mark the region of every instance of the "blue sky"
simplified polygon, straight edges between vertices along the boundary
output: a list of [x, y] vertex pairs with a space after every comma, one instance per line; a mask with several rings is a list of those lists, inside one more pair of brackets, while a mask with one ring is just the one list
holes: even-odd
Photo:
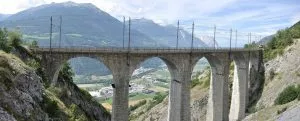
[[177, 20], [180, 20], [180, 25], [188, 31], [191, 29], [192, 22], [195, 21], [195, 32], [198, 36], [207, 35], [212, 35], [213, 31], [213, 26], [216, 25], [217, 29], [218, 37], [229, 39], [229, 32], [230, 28], [238, 31], [238, 38], [242, 38], [247, 42], [247, 34], [250, 32], [257, 38], [272, 34], [273, 34], [278, 30], [288, 27], [300, 20], [300, 0], [0, 0], [0, 13], [11, 14], [32, 7], [53, 2], [60, 2], [71, 1], [79, 3], [92, 3], [102, 10], [121, 20], [122, 16], [129, 16], [132, 18], [146, 18], [151, 19], [157, 23], [164, 25], [171, 24], [176, 24]]

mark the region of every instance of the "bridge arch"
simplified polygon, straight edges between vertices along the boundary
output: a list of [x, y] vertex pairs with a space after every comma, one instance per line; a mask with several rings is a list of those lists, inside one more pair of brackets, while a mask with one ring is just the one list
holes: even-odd
[[[160, 56], [150, 56], [146, 57], [143, 57], [137, 60], [135, 61], [137, 61], [136, 65], [132, 65], [130, 66], [134, 66], [134, 71], [131, 77], [131, 80], [130, 85], [131, 83], [130, 91], [137, 84], [141, 82], [144, 87], [145, 91], [137, 94], [140, 95], [143, 93], [142, 95], [149, 95], [147, 96], [154, 95], [163, 95], [163, 97], [170, 95], [170, 89], [172, 81], [176, 79], [175, 75], [177, 75], [177, 68], [175, 64], [164, 57]], [[132, 104], [132, 99], [136, 99], [134, 97], [132, 98], [129, 94], [129, 105], [133, 105]], [[162, 120], [167, 120], [167, 117], [161, 117]], [[143, 98], [147, 100], [150, 98], [146, 97], [148, 98]], [[140, 78], [141, 79], [136, 79], [136, 77]], [[141, 107], [144, 108], [146, 107]]]
[[148, 56], [146, 57], [142, 57], [137, 60], [136, 64], [132, 65], [133, 67], [132, 72], [140, 67], [141, 67], [142, 64], [147, 61], [151, 59], [156, 58], [161, 59], [159, 60], [163, 61], [164, 64], [167, 65], [168, 69], [169, 73], [170, 71], [171, 78], [172, 80], [175, 76], [176, 78], [177, 73], [177, 69], [178, 71], [177, 67], [172, 60], [167, 58], [168, 57], [160, 56]]
[[66, 63], [70, 60], [78, 58], [86, 58], [90, 59], [95, 60], [99, 63], [102, 63], [105, 68], [111, 73], [112, 73], [112, 71], [110, 67], [106, 61], [101, 57], [97, 55], [79, 55], [67, 54], [59, 55], [54, 54], [50, 56], [51, 55], [49, 55], [41, 57], [44, 59], [42, 60], [48, 60], [46, 61], [42, 61], [42, 64], [45, 69], [49, 71], [45, 71], [49, 74], [47, 74], [50, 82], [51, 81], [52, 84], [55, 84], [57, 80], [59, 73], [60, 72], [62, 68], [64, 63]]

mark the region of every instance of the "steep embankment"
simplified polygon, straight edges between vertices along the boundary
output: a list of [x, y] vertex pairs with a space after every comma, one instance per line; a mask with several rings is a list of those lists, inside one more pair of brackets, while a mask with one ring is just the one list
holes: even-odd
[[[274, 38], [267, 43], [265, 48], [264, 55], [266, 61], [265, 68], [265, 78], [264, 89], [260, 98], [253, 111], [255, 112], [244, 119], [249, 121], [256, 120], [262, 121], [269, 120], [277, 120], [284, 121], [289, 120], [296, 121], [300, 120], [298, 111], [300, 107], [299, 98], [300, 100], [300, 91], [294, 85], [300, 84], [300, 56], [299, 58], [300, 50], [299, 48], [300, 46], [299, 40], [300, 36], [300, 21], [295, 24], [289, 28], [283, 30], [279, 30], [274, 36]], [[298, 94], [298, 100], [296, 99]]]
[[291, 85], [300, 84], [300, 48], [300, 39], [295, 39], [292, 45], [285, 48], [284, 52], [281, 56], [277, 56], [276, 58], [269, 61], [265, 64], [266, 69], [265, 74], [265, 80], [264, 89], [262, 95], [257, 104], [255, 109], [257, 112], [245, 118], [246, 121], [257, 120], [261, 121], [266, 120], [278, 120], [282, 121], [289, 120], [300, 120], [300, 116], [293, 117], [292, 114], [296, 114], [300, 115], [298, 111], [300, 107], [300, 103], [296, 100], [292, 102], [282, 105], [273, 105], [276, 99], [283, 90], [287, 87]]
[[66, 64], [63, 68], [58, 79], [57, 83], [55, 84], [51, 87], [47, 89], [48, 94], [51, 95], [51, 94], [56, 98], [58, 102], [61, 102], [60, 108], [65, 109], [66, 109], [65, 113], [69, 114], [72, 120], [77, 119], [95, 121], [93, 120], [102, 121], [110, 121], [110, 115], [103, 106], [94, 99], [93, 98], [88, 92], [77, 87], [72, 81], [71, 73], [72, 73], [68, 64]]
[[47, 88], [46, 80], [44, 80], [37, 74], [35, 69], [29, 66], [17, 57], [11, 54], [0, 51], [0, 121], [32, 121], [53, 120], [64, 121], [69, 120], [88, 121], [88, 120], [92, 121], [96, 120], [101, 121], [110, 121], [110, 115], [100, 104], [93, 100], [91, 96], [86, 92], [79, 89], [72, 81], [66, 70], [63, 70], [59, 76], [58, 83], [52, 87]]
[[266, 75], [264, 91], [263, 90], [262, 96], [258, 102], [258, 106], [268, 107], [274, 104], [274, 101], [280, 92], [289, 85], [298, 84], [300, 83], [300, 77], [299, 73], [300, 69], [300, 44], [299, 39], [295, 41], [293, 45], [286, 48], [284, 54], [281, 56], [279, 56], [272, 60], [268, 61], [265, 65], [266, 69], [265, 74]]

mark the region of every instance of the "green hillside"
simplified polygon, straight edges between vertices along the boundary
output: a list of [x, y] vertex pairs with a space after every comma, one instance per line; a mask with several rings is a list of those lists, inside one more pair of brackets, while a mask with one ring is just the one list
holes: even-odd
[[300, 38], [300, 21], [298, 22], [292, 26], [292, 27], [281, 30], [280, 30], [277, 32], [272, 40], [268, 42], [265, 48], [265, 51], [264, 56], [266, 60], [269, 60], [274, 58], [278, 55], [282, 55], [285, 48], [293, 43], [293, 39], [298, 38]]

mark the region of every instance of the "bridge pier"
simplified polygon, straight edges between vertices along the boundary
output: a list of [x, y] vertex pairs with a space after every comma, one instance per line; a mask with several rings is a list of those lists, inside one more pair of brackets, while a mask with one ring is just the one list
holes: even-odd
[[181, 87], [182, 89], [182, 81], [179, 81], [179, 80], [175, 78], [171, 80], [169, 95], [168, 116], [168, 121], [180, 121], [181, 117], [181, 104], [182, 100], [181, 95], [182, 91]]
[[115, 74], [113, 77], [113, 82], [115, 86], [115, 87], [113, 90], [113, 95], [112, 112], [112, 121], [128, 121], [129, 115], [128, 102], [129, 84], [129, 79], [127, 75], [119, 74], [121, 75]]
[[190, 58], [190, 55], [182, 54], [183, 55], [178, 54], [178, 56], [166, 56], [163, 58], [161, 58], [165, 63], [168, 67], [168, 69], [171, 75], [171, 81], [169, 93], [168, 118], [168, 121], [190, 121], [190, 84], [192, 71], [191, 70], [191, 64], [188, 58]]
[[245, 59], [241, 60], [237, 60], [235, 61], [234, 76], [233, 84], [232, 89], [231, 107], [230, 109], [229, 120], [231, 121], [235, 121], [243, 119], [245, 117], [246, 107], [247, 109], [248, 91], [248, 76], [249, 64], [247, 60]]
[[172, 78], [170, 89], [169, 100], [168, 119], [168, 121], [189, 121], [191, 120], [190, 113], [190, 88], [192, 69], [191, 70], [192, 64], [188, 58], [190, 58], [189, 54], [188, 56], [183, 56], [177, 57], [176, 61], [172, 62], [176, 65], [176, 69], [169, 68]]
[[181, 96], [182, 100], [181, 105], [181, 121], [191, 121], [191, 115], [190, 111], [191, 113], [190, 100], [190, 93], [191, 81], [191, 77], [192, 71], [188, 68], [183, 70], [186, 70], [184, 71], [183, 71], [182, 75], [183, 79], [182, 78], [183, 82], [181, 88], [182, 91]]
[[228, 100], [228, 87], [229, 67], [228, 56], [223, 59], [219, 58], [207, 58], [211, 65], [211, 79], [210, 83], [209, 94], [206, 119], [208, 121], [228, 121], [229, 103]]
[[114, 83], [113, 92], [112, 112], [111, 115], [112, 115], [111, 120], [114, 121], [128, 121], [129, 117], [129, 111], [128, 104], [129, 96], [128, 98], [129, 92], [129, 82], [131, 77], [132, 71], [131, 67], [133, 66], [130, 62], [128, 57], [124, 54], [114, 54], [116, 55], [100, 57], [103, 61], [111, 71], [113, 76], [113, 85]]

